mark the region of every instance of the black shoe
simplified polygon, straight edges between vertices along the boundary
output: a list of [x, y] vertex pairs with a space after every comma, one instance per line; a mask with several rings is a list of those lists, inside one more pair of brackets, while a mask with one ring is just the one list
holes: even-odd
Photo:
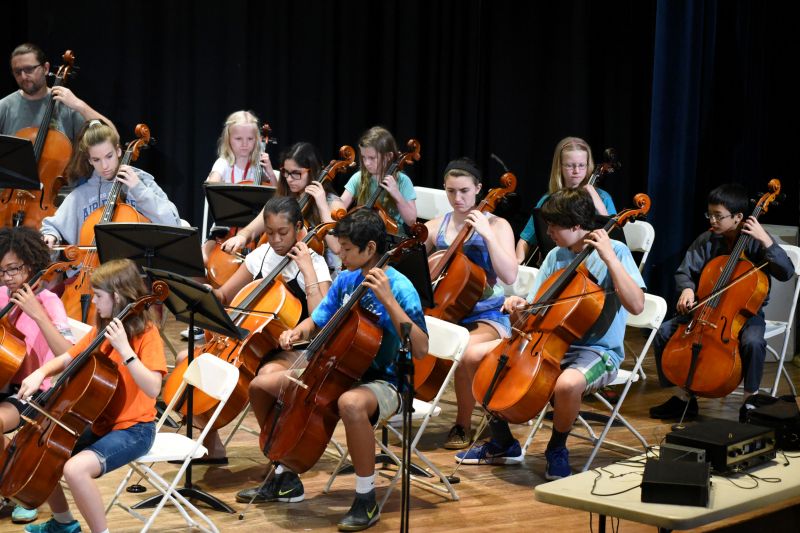
[[689, 400], [687, 409], [687, 402], [682, 400], [675, 396], [673, 396], [665, 402], [657, 406], [650, 408], [649, 413], [649, 417], [657, 419], [680, 419], [686, 408], [686, 414], [685, 419], [692, 419], [697, 417], [699, 410], [696, 398], [694, 396]]
[[756, 406], [752, 404], [746, 402], [740, 407], [739, 414], [739, 423], [748, 423], [748, 412], [756, 408]]
[[236, 501], [242, 503], [249, 503], [252, 498], [253, 503], [276, 502], [274, 501], [292, 503], [299, 502], [304, 499], [304, 490], [303, 485], [299, 477], [296, 473], [289, 471], [285, 471], [270, 479], [267, 484], [262, 487], [257, 487], [243, 490], [238, 492], [236, 496]]
[[378, 521], [380, 517], [380, 512], [376, 500], [375, 490], [373, 489], [369, 493], [363, 494], [357, 494], [353, 503], [349, 511], [338, 524], [339, 531], [358, 531], [366, 529], [370, 527]]

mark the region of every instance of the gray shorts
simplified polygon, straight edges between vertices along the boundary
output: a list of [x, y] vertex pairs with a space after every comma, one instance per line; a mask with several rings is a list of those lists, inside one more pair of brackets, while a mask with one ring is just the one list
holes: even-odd
[[401, 407], [401, 398], [397, 390], [393, 384], [383, 380], [377, 380], [359, 384], [358, 387], [363, 387], [369, 389], [377, 399], [378, 409], [377, 417], [370, 420], [376, 425], [390, 418], [399, 412]]
[[580, 371], [584, 376], [587, 382], [584, 395], [593, 393], [606, 386], [614, 380], [617, 374], [618, 369], [610, 355], [606, 352], [601, 353], [591, 349], [583, 347], [572, 347], [566, 353], [562, 359], [561, 364], [561, 369], [564, 370], [568, 368]]

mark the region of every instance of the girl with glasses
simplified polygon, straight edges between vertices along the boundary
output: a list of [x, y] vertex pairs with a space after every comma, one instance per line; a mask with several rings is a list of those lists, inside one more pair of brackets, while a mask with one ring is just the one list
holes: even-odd
[[[616, 214], [616, 209], [610, 195], [605, 191], [588, 184], [588, 179], [594, 170], [594, 164], [590, 146], [583, 139], [575, 137], [566, 137], [557, 144], [553, 158], [550, 175], [548, 192], [541, 197], [534, 208], [541, 208], [547, 198], [555, 192], [565, 188], [572, 189], [582, 187], [590, 194], [598, 214], [605, 215]], [[516, 255], [519, 263], [523, 263], [537, 243], [533, 216], [531, 216], [521, 234], [516, 246]]]
[[[312, 144], [305, 142], [297, 142], [280, 155], [281, 168], [277, 185], [276, 196], [287, 196], [299, 199], [304, 193], [308, 193], [312, 199], [310, 212], [306, 217], [305, 223], [311, 227], [333, 220], [331, 214], [339, 209], [344, 209], [345, 205], [340, 197], [336, 195], [328, 182], [321, 184], [315, 180], [322, 170], [322, 165], [316, 149]], [[222, 246], [223, 250], [230, 253], [237, 251], [251, 241], [257, 240], [265, 231], [263, 209], [262, 213], [244, 228], [240, 229], [237, 235], [227, 240]], [[339, 248], [337, 239], [327, 235], [325, 260], [332, 269], [337, 270], [340, 264], [337, 255]]]
[[[12, 431], [20, 425], [20, 414], [25, 407], [15, 396], [23, 379], [52, 359], [55, 353], [62, 353], [68, 350], [74, 342], [63, 304], [58, 296], [46, 289], [35, 293], [28, 283], [32, 276], [50, 264], [50, 252], [37, 231], [24, 227], [0, 228], [0, 309], [12, 301], [18, 306], [7, 315], [9, 321], [23, 336], [26, 352], [25, 357], [18, 372], [0, 392], [0, 432]], [[38, 518], [36, 509], [29, 510], [17, 505], [12, 514], [12, 521], [16, 523], [28, 523]], [[44, 380], [39, 389], [46, 390], [49, 386], [49, 380]], [[3, 438], [0, 442], [0, 450], [7, 444]]]

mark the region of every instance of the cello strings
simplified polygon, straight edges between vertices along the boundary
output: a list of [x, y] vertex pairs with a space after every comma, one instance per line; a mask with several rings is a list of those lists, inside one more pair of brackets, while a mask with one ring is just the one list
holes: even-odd
[[598, 294], [608, 295], [614, 292], [613, 290], [607, 290], [600, 289], [588, 292], [578, 295], [532, 303], [521, 306], [522, 311], [512, 327], [515, 328], [526, 321], [529, 316], [542, 309], [548, 309], [557, 305], [578, 300], [591, 295]]
[[696, 304], [689, 310], [690, 312], [695, 310], [709, 301], [715, 298], [742, 281], [749, 276], [759, 271], [768, 265], [767, 261], [758, 266], [754, 266], [738, 277], [733, 280], [723, 287], [716, 291], [711, 293]]

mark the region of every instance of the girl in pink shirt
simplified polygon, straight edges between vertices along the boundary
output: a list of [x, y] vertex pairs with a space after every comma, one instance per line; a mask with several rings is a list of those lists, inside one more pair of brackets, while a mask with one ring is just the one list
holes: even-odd
[[[7, 319], [22, 335], [26, 348], [26, 354], [18, 372], [8, 383], [0, 383], [0, 432], [12, 431], [20, 425], [20, 413], [25, 407], [15, 396], [23, 379], [54, 357], [54, 353], [61, 354], [68, 350], [74, 342], [63, 305], [58, 296], [46, 289], [35, 293], [27, 283], [33, 275], [50, 265], [49, 250], [39, 233], [26, 227], [7, 228], [0, 228], [0, 300], [0, 308], [4, 308], [10, 301], [17, 305], [7, 314]], [[19, 524], [36, 520], [36, 512], [18, 507], [13, 512], [12, 519]], [[46, 390], [50, 385], [48, 380], [41, 384], [41, 390]], [[3, 437], [0, 441], [0, 449], [5, 447], [6, 441]]]

